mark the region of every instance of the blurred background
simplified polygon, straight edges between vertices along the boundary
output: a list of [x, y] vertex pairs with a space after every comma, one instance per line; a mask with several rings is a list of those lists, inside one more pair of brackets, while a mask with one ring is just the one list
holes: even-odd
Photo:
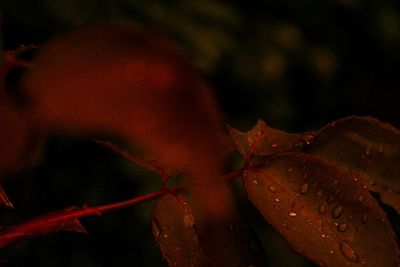
[[[6, 50], [14, 49], [23, 44], [40, 44], [59, 33], [83, 25], [107, 21], [135, 21], [156, 28], [181, 44], [216, 90], [221, 107], [229, 124], [242, 130], [249, 130], [260, 117], [269, 125], [292, 132], [318, 129], [330, 121], [351, 115], [369, 115], [400, 128], [399, 102], [400, 98], [398, 66], [400, 62], [400, 2], [395, 0], [347, 0], [221, 1], [195, 0], [177, 1], [155, 0], [151, 1], [135, 0], [57, 0], [3, 0], [1, 10], [3, 17], [3, 45]], [[108, 150], [83, 138], [54, 136], [46, 142], [42, 163], [33, 169], [6, 179], [3, 183], [16, 207], [15, 211], [0, 208], [1, 225], [7, 225], [22, 221], [34, 215], [85, 203], [92, 205], [103, 204], [158, 190], [160, 181], [153, 175], [140, 168], [133, 166]], [[83, 218], [83, 222], [90, 234], [59, 233], [18, 243], [0, 252], [8, 261], [0, 263], [6, 266], [165, 266], [151, 236], [150, 219], [152, 203], [146, 203], [98, 217]], [[268, 225], [248, 202], [238, 186], [238, 205], [242, 214], [260, 236], [272, 267], [315, 266], [301, 256], [293, 252], [287, 243]], [[392, 209], [385, 207], [398, 234], [400, 221]]]

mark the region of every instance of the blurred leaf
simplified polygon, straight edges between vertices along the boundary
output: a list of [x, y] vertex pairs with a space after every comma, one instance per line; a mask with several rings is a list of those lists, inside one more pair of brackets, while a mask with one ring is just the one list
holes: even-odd
[[344, 169], [318, 157], [295, 152], [288, 152], [271, 158], [267, 164], [259, 168], [247, 170], [243, 178], [244, 184], [250, 199], [267, 221], [273, 225], [279, 233], [285, 237], [295, 250], [322, 266], [357, 266], [361, 263], [365, 266], [398, 266], [398, 252], [394, 234], [383, 211], [372, 196], [358, 183], [353, 180], [353, 176]]
[[167, 262], [169, 266], [236, 266], [240, 267], [257, 266], [267, 266], [266, 259], [262, 249], [254, 238], [244, 222], [235, 216], [231, 219], [218, 221], [208, 221], [211, 219], [198, 210], [194, 208], [190, 199], [180, 195], [174, 195], [170, 194], [164, 196], [158, 200], [153, 211], [152, 222], [152, 227], [153, 235], [159, 247], [164, 258]]
[[80, 29], [56, 38], [43, 47], [33, 62], [33, 67], [26, 72], [22, 85], [31, 98], [30, 115], [48, 130], [70, 131], [76, 133], [99, 133], [117, 136], [144, 149], [159, 160], [163, 167], [175, 169], [192, 168], [193, 172], [198, 169], [219, 169], [223, 151], [223, 138], [221, 117], [211, 89], [175, 43], [155, 33], [137, 25], [103, 24]]
[[392, 206], [400, 213], [400, 131], [389, 124], [383, 123], [376, 119], [369, 117], [348, 117], [331, 123], [324, 127], [316, 134], [315, 141], [305, 150], [308, 152], [330, 160], [338, 164], [348, 170], [359, 174], [360, 182], [370, 189], [380, 194], [382, 201]]
[[16, 168], [17, 163], [22, 160], [23, 152], [25, 149], [29, 138], [29, 134], [26, 122], [22, 116], [17, 108], [4, 98], [0, 98], [0, 174], [14, 169]]

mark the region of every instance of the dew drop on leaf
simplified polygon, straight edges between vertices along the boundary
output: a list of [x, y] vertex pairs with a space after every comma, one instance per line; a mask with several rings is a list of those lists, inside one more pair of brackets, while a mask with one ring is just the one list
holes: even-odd
[[336, 206], [332, 211], [332, 217], [336, 219], [337, 218], [338, 218], [342, 215], [343, 211], [343, 207], [341, 206]]
[[321, 204], [318, 209], [319, 213], [322, 214], [326, 214], [327, 212], [327, 207], [323, 204]]
[[362, 215], [361, 222], [365, 224], [366, 222], [367, 224], [368, 218], [368, 213], [365, 213]]
[[160, 234], [160, 230], [156, 222], [155, 221], [151, 221], [152, 229], [153, 234], [155, 238], [158, 238]]
[[352, 221], [354, 218], [353, 214], [348, 214], [347, 219], [349, 220], [347, 221]]
[[293, 217], [297, 216], [297, 213], [293, 210], [291, 210], [289, 213], [290, 218], [291, 217]]
[[186, 227], [192, 227], [195, 223], [195, 222], [194, 218], [192, 214], [186, 214], [184, 217], [184, 223]]
[[268, 190], [273, 193], [274, 193], [278, 190], [275, 189], [277, 188], [271, 185], [269, 187], [268, 185]]
[[303, 183], [305, 184], [302, 184], [300, 188], [300, 192], [303, 194], [307, 194], [309, 189], [309, 184], [307, 183]]
[[340, 242], [339, 247], [340, 250], [343, 256], [348, 260], [352, 262], [357, 263], [359, 262], [359, 259], [357, 255], [353, 249], [350, 245], [344, 242]]
[[340, 232], [345, 232], [347, 230], [348, 226], [346, 223], [342, 223], [337, 226], [337, 230]]

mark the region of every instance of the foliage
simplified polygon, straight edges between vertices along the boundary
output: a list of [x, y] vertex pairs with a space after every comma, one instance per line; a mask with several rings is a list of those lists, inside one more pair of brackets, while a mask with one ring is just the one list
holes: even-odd
[[[74, 32], [44, 46], [31, 65], [19, 60], [17, 52], [6, 54], [3, 70], [3, 107], [9, 107], [11, 112], [2, 111], [5, 126], [14, 121], [15, 114], [22, 118], [12, 128], [2, 132], [2, 173], [20, 166], [20, 157], [25, 155], [25, 149], [30, 131], [42, 131], [109, 132], [123, 137], [130, 142], [142, 142], [147, 154], [156, 155], [156, 161], [133, 156], [108, 142], [97, 141], [133, 162], [158, 173], [162, 179], [161, 191], [118, 203], [95, 207], [71, 208], [36, 217], [20, 224], [1, 228], [0, 235], [2, 248], [21, 240], [64, 230], [86, 232], [79, 221], [81, 217], [95, 215], [161, 196], [154, 207], [151, 225], [154, 237], [168, 266], [267, 266], [267, 261], [255, 235], [239, 217], [231, 203], [231, 194], [226, 186], [229, 177], [242, 175], [244, 185], [250, 199], [269, 223], [290, 243], [295, 250], [321, 266], [337, 266], [363, 264], [367, 266], [385, 265], [396, 266], [399, 262], [399, 252], [393, 232], [384, 211], [367, 191], [368, 187], [381, 194], [383, 200], [397, 208], [399, 193], [396, 180], [398, 171], [400, 135], [398, 129], [368, 117], [351, 117], [334, 122], [316, 132], [293, 134], [271, 128], [261, 121], [246, 134], [230, 127], [231, 139], [246, 162], [242, 171], [220, 177], [218, 170], [224, 147], [218, 128], [218, 111], [208, 94], [208, 89], [190, 68], [185, 67], [186, 75], [170, 71], [175, 69], [179, 70], [187, 64], [176, 51], [175, 47], [160, 37], [149, 35], [136, 27], [101, 25]], [[31, 101], [28, 105], [13, 104], [11, 95], [7, 91], [5, 77], [11, 68], [22, 67], [29, 68], [23, 79], [22, 88]], [[183, 188], [170, 189], [165, 183], [176, 171], [167, 171], [171, 168], [183, 170]], [[145, 105], [121, 106], [122, 101], [146, 101]], [[3, 203], [13, 207], [5, 193], [1, 191]], [[132, 121], [120, 120], [118, 114], [121, 110]], [[192, 90], [186, 89], [186, 76], [191, 77]], [[218, 149], [212, 154], [203, 154], [212, 147]], [[53, 60], [62, 50], [63, 57]], [[15, 152], [13, 144], [22, 144]], [[189, 111], [186, 100], [193, 105]], [[164, 115], [157, 114], [156, 110], [162, 110]], [[27, 134], [16, 136], [21, 130]], [[13, 141], [14, 135], [22, 140]], [[149, 77], [156, 77], [161, 80], [155, 81]], [[103, 75], [110, 68], [108, 76]]]
[[[369, 114], [398, 126], [398, 95], [393, 88], [395, 66], [400, 58], [396, 47], [399, 40], [397, 4], [393, 1], [370, 2], [348, 1], [305, 2], [300, 5], [292, 1], [277, 2], [257, 1], [251, 4], [217, 1], [155, 1], [152, 5], [139, 1], [58, 1], [39, 0], [34, 4], [28, 1], [5, 1], [3, 7], [5, 49], [13, 49], [22, 43], [42, 43], [61, 31], [97, 21], [141, 21], [179, 41], [216, 88], [230, 124], [240, 128], [250, 127], [252, 118], [262, 117], [271, 125], [286, 130], [316, 129], [328, 121], [350, 114]], [[327, 260], [322, 253], [311, 253], [301, 248], [308, 245], [293, 238], [297, 233], [290, 228], [281, 230], [272, 220], [281, 216], [291, 222], [296, 219], [319, 215], [318, 210], [302, 205], [319, 193], [314, 182], [304, 186], [300, 177], [293, 175], [293, 183], [282, 185], [296, 199], [296, 216], [288, 216], [292, 203], [270, 203], [280, 209], [276, 216], [265, 212], [249, 189], [258, 187], [248, 181], [266, 170], [269, 175], [267, 182], [282, 180], [279, 162], [288, 160], [297, 167], [296, 158], [307, 158], [312, 166], [337, 167], [340, 174], [356, 181], [363, 190], [363, 202], [354, 211], [358, 220], [346, 222], [346, 231], [340, 232], [338, 227], [351, 210], [352, 203], [343, 203], [343, 214], [335, 221], [328, 211], [321, 219], [325, 224], [320, 228], [335, 256], [341, 256], [341, 248], [353, 249], [352, 259], [373, 261], [362, 242], [351, 241], [355, 230], [378, 225], [379, 230], [391, 235], [385, 222], [390, 222], [398, 234], [398, 214], [389, 205], [398, 210], [398, 130], [371, 118], [357, 116], [339, 120], [316, 131], [294, 134], [272, 128], [259, 121], [252, 131], [245, 133], [231, 128], [231, 137], [244, 161], [236, 160], [233, 171], [223, 177], [232, 178], [240, 176], [245, 168], [244, 187], [236, 183], [235, 200], [240, 214], [257, 233], [241, 236], [236, 240], [251, 240], [251, 248], [260, 246], [255, 238], [260, 237], [271, 266], [311, 266], [309, 262], [291, 252], [287, 245], [271, 228], [270, 223], [296, 250], [317, 262]], [[4, 234], [19, 232], [28, 225], [34, 235], [68, 228], [50, 224], [48, 218], [65, 219], [63, 211], [35, 216], [68, 206], [91, 202], [90, 206], [114, 201], [151, 191], [157, 196], [169, 195], [172, 184], [179, 186], [187, 180], [185, 175], [158, 163], [147, 155], [132, 153], [130, 144], [107, 136], [84, 132], [62, 131], [48, 139], [41, 133], [27, 131], [21, 104], [27, 104], [20, 90], [15, 85], [15, 77], [30, 64], [16, 56], [20, 51], [6, 53], [8, 65], [3, 69], [7, 80], [6, 94], [2, 97], [0, 107], [1, 135], [6, 137], [0, 140], [0, 159], [2, 181], [11, 201], [2, 193], [5, 204], [16, 206], [15, 210], [1, 209], [0, 213]], [[27, 264], [79, 266], [97, 266], [133, 264], [155, 266], [161, 262], [151, 239], [151, 205], [138, 205], [130, 210], [81, 220], [91, 235], [85, 236], [62, 233], [30, 241], [21, 235], [24, 241], [2, 249], [3, 254], [11, 256], [8, 264]], [[381, 225], [382, 210], [364, 216], [364, 205], [377, 202], [369, 198], [368, 189], [388, 215]], [[332, 204], [326, 203], [327, 208], [333, 209], [340, 201], [355, 198], [340, 192]], [[162, 188], [158, 191], [159, 181], [143, 171], [143, 167], [160, 176]], [[263, 215], [247, 204], [247, 194], [240, 191], [246, 187], [250, 199]], [[323, 189], [334, 194], [342, 185], [334, 184]], [[248, 229], [235, 220], [237, 213], [231, 220], [240, 229]], [[393, 248], [392, 238], [381, 244]], [[20, 172], [33, 163], [36, 168]], [[176, 196], [188, 195], [185, 189]], [[276, 196], [267, 188], [268, 197]], [[235, 242], [232, 242], [231, 251], [235, 251]], [[25, 59], [31, 52], [21, 54]], [[260, 139], [260, 131], [267, 133]], [[360, 231], [361, 241], [366, 236]], [[266, 181], [260, 176], [259, 184]], [[262, 222], [263, 216], [269, 224]], [[69, 259], [61, 262], [57, 258]]]

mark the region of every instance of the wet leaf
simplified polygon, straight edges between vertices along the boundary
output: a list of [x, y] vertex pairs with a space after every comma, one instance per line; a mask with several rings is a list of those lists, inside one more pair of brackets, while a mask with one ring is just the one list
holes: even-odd
[[231, 220], [215, 221], [210, 221], [208, 217], [198, 209], [194, 210], [190, 200], [182, 195], [174, 195], [170, 194], [163, 197], [157, 201], [154, 209], [151, 223], [153, 235], [159, 247], [164, 258], [167, 262], [169, 266], [196, 266], [200, 267], [205, 266], [267, 266], [266, 260], [262, 250], [250, 232], [245, 223], [240, 220], [235, 216]]
[[322, 266], [366, 266], [397, 266], [399, 253], [393, 232], [388, 222], [385, 214], [376, 201], [362, 185], [359, 181], [354, 180], [352, 174], [341, 167], [315, 156], [294, 152], [288, 152], [272, 157], [267, 164], [261, 167], [247, 170], [244, 175], [244, 184], [250, 199], [269, 223], [290, 243], [295, 250]]
[[245, 133], [233, 128], [229, 127], [230, 136], [237, 150], [239, 151], [243, 158], [248, 159], [252, 156], [269, 156], [278, 153], [295, 150], [299, 150], [311, 142], [314, 137], [312, 133], [296, 134], [298, 133], [289, 133], [276, 129], [267, 126], [262, 120], [258, 120], [256, 126], [252, 129]]
[[379, 193], [383, 202], [392, 206], [400, 213], [400, 131], [389, 124], [383, 123], [376, 119], [369, 117], [349, 117], [334, 122], [326, 126], [319, 131], [313, 144], [306, 149], [307, 152], [312, 153], [335, 162], [343, 167], [360, 175], [359, 179], [371, 190]]

